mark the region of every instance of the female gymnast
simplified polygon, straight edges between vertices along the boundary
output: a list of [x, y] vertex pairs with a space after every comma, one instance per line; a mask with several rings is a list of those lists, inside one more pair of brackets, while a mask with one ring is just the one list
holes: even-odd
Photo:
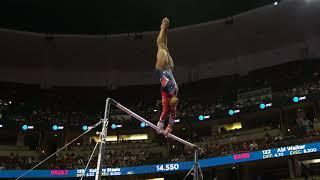
[[157, 38], [157, 45], [158, 49], [157, 53], [156, 70], [159, 76], [161, 85], [162, 105], [162, 112], [157, 125], [159, 129], [163, 130], [165, 121], [168, 114], [170, 114], [169, 121], [168, 119], [168, 124], [164, 132], [164, 134], [166, 137], [172, 130], [174, 122], [176, 118], [176, 110], [178, 102], [177, 94], [178, 92], [178, 86], [174, 78], [173, 73], [174, 64], [169, 52], [167, 44], [167, 37], [169, 25], [169, 19], [165, 17], [162, 21], [159, 34]]

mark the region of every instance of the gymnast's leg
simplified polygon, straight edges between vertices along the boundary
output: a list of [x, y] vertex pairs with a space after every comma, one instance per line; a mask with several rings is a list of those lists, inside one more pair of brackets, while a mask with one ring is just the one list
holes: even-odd
[[178, 98], [176, 96], [172, 96], [169, 100], [170, 116], [167, 127], [164, 134], [167, 136], [171, 132], [173, 128], [174, 122], [176, 119], [176, 111], [178, 102]]
[[[169, 98], [168, 98], [166, 93], [164, 92], [160, 93], [162, 94], [162, 111], [157, 125], [159, 129], [163, 130], [164, 125], [164, 121], [165, 121], [169, 111]], [[158, 133], [160, 133], [159, 130]]]

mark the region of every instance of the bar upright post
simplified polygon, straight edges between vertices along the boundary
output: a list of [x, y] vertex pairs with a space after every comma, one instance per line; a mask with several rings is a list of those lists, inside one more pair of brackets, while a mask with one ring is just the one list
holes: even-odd
[[97, 167], [95, 176], [95, 180], [101, 180], [102, 165], [104, 158], [106, 142], [108, 126], [109, 121], [108, 121], [110, 114], [110, 98], [107, 98], [105, 108], [104, 118], [100, 120], [104, 122], [103, 123], [101, 134], [99, 152], [98, 156]]

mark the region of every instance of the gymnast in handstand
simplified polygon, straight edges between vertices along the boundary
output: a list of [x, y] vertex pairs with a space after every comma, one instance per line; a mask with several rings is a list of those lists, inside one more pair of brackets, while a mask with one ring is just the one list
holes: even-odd
[[178, 102], [177, 94], [178, 92], [178, 86], [174, 78], [173, 73], [174, 64], [169, 52], [167, 44], [167, 37], [169, 25], [169, 19], [165, 17], [162, 21], [159, 34], [157, 38], [157, 45], [158, 49], [157, 53], [156, 70], [159, 76], [161, 85], [162, 105], [162, 112], [157, 125], [162, 131], [164, 127], [164, 123], [168, 114], [169, 118], [168, 124], [164, 132], [166, 136], [171, 132], [176, 118], [176, 110]]

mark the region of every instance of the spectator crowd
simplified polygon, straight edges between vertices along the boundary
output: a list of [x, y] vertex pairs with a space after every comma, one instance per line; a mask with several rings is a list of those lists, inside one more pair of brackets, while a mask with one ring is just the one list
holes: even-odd
[[[76, 100], [71, 99], [65, 100], [62, 96], [58, 98], [49, 98], [48, 102], [43, 102], [38, 104], [30, 97], [31, 101], [26, 102], [18, 98], [6, 102], [11, 103], [0, 103], [0, 119], [14, 120], [22, 124], [26, 122], [44, 124], [62, 124], [73, 125], [94, 124], [102, 117], [104, 109], [104, 104], [98, 103], [100, 107], [98, 111], [95, 106], [88, 103], [79, 104]], [[240, 108], [257, 104], [261, 101], [260, 97], [255, 100], [245, 101], [238, 104], [236, 95], [230, 99], [223, 95], [217, 95], [213, 92], [202, 93], [198, 90], [196, 94], [192, 89], [189, 93], [183, 93], [179, 98], [178, 118], [183, 118], [203, 114], [214, 114], [220, 111], [226, 113], [231, 107]], [[272, 138], [266, 134], [265, 140], [259, 140], [221, 144], [207, 142], [205, 146], [201, 148], [200, 157], [202, 158], [222, 156], [247, 152], [270, 148], [282, 145], [284, 140]], [[151, 152], [141, 151], [138, 153], [127, 151], [108, 151], [105, 157], [104, 166], [109, 167], [134, 166], [144, 164], [152, 158]], [[145, 95], [138, 101], [129, 101], [124, 103], [130, 109], [140, 115], [153, 122], [157, 122], [162, 109], [159, 97]], [[90, 155], [85, 153], [57, 154], [45, 164], [39, 167], [46, 169], [65, 169], [84, 168]], [[282, 94], [282, 97], [287, 99], [296, 96], [307, 95], [320, 93], [320, 80], [316, 72], [311, 79], [297, 85], [289, 85], [285, 88], [281, 88], [274, 86], [278, 92], [269, 92], [274, 94]], [[15, 155], [0, 157], [0, 169], [24, 169], [29, 168], [37, 162], [34, 157]], [[305, 136], [319, 136], [319, 131], [314, 130], [314, 119], [312, 119], [301, 112], [297, 112], [296, 121], [298, 129], [302, 130]], [[193, 152], [188, 150], [182, 154], [181, 151], [172, 154], [169, 158], [174, 161], [182, 161], [190, 158]], [[120, 116], [110, 119], [115, 122], [128, 123], [127, 119]], [[224, 94], [231, 94], [236, 88], [229, 90], [227, 86], [221, 86], [222, 91], [229, 91]], [[197, 87], [204, 87], [211, 88], [208, 82], [202, 83], [200, 81]], [[95, 167], [97, 159], [95, 155], [88, 167]], [[288, 78], [292, 80], [301, 77], [298, 75]], [[276, 82], [273, 83], [262, 83], [269, 87]], [[265, 96], [271, 100], [271, 94]], [[122, 112], [115, 111], [115, 113], [121, 115]], [[214, 98], [208, 98], [211, 93]], [[234, 80], [230, 84], [237, 84]], [[81, 93], [80, 100], [83, 96], [83, 92]], [[77, 106], [82, 108], [72, 108]], [[89, 110], [84, 110], [87, 106]], [[70, 101], [71, 103], [63, 104]], [[215, 84], [213, 80], [211, 84]], [[95, 99], [103, 99], [102, 97]], [[79, 152], [83, 151], [79, 148]]]

